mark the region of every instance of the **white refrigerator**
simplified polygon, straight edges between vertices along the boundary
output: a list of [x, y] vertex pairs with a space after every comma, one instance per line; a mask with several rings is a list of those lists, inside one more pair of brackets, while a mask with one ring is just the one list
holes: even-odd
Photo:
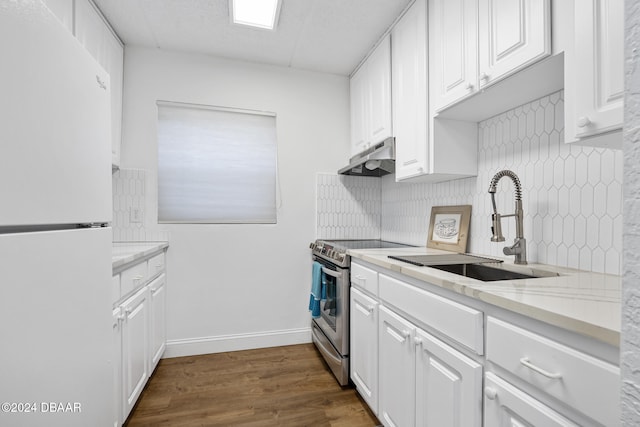
[[39, 0], [0, 1], [0, 415], [0, 426], [113, 426], [112, 315], [109, 289], [111, 277], [111, 172], [109, 76]]

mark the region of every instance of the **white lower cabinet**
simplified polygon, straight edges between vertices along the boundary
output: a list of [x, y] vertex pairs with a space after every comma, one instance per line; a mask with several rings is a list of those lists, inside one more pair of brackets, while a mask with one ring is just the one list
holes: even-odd
[[481, 301], [474, 301], [430, 284], [367, 263], [359, 264], [355, 259], [352, 263], [352, 285], [359, 289], [351, 288], [351, 378], [360, 393], [384, 426], [408, 427], [415, 426], [441, 427], [610, 426], [619, 425], [620, 401], [619, 393], [620, 371], [609, 349], [589, 340], [499, 308]]
[[416, 328], [409, 322], [385, 307], [380, 305], [379, 312], [379, 410], [378, 419], [386, 426], [415, 426], [415, 353], [414, 340]]
[[484, 426], [489, 427], [504, 427], [531, 426], [560, 427], [579, 426], [532, 397], [488, 371], [485, 378]]
[[525, 381], [534, 390], [559, 401], [595, 421], [581, 424], [610, 426], [618, 424], [620, 418], [619, 389], [620, 375], [618, 367], [565, 345], [558, 340], [548, 338], [499, 319], [489, 316], [487, 320], [487, 360], [497, 367], [504, 369], [509, 375]]
[[149, 376], [148, 349], [149, 326], [148, 328], [149, 296], [146, 286], [122, 304], [124, 315], [122, 326], [122, 351], [123, 385], [124, 400], [123, 404], [124, 420], [127, 417], [140, 395]]
[[416, 426], [437, 426], [480, 427], [482, 410], [482, 365], [467, 357], [450, 346], [421, 330], [417, 329], [415, 338], [416, 352]]
[[153, 372], [166, 348], [166, 276], [163, 274], [148, 285], [149, 295], [149, 345], [149, 358], [150, 372]]
[[373, 412], [377, 415], [378, 409], [378, 302], [355, 288], [351, 288], [350, 305], [350, 362], [350, 376], [358, 391]]
[[122, 378], [122, 322], [124, 316], [120, 307], [118, 307], [113, 310], [113, 351], [112, 355], [113, 365], [113, 375], [114, 403], [113, 426], [117, 427], [121, 425], [122, 415], [122, 388], [121, 384]]
[[[121, 271], [117, 271], [113, 278], [114, 307], [113, 312], [114, 364], [114, 391], [116, 406], [114, 417], [114, 426], [123, 425], [137, 401], [148, 380], [161, 358], [166, 347], [166, 275], [164, 271], [164, 251], [154, 257], [128, 266]], [[116, 286], [122, 282], [122, 287]], [[156, 268], [159, 264], [163, 268]]]
[[429, 334], [391, 310], [381, 305], [379, 309], [379, 360], [380, 364], [379, 391], [379, 419], [386, 426], [440, 426], [465, 427], [482, 426], [482, 365], [467, 357], [447, 344]]

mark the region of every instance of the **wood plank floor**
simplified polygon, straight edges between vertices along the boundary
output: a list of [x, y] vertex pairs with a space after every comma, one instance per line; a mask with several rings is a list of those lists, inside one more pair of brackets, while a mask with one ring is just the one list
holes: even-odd
[[130, 427], [141, 426], [182, 426], [186, 427], [205, 426], [330, 426], [367, 427], [379, 425], [378, 421], [352, 387], [340, 387], [312, 343], [299, 345], [166, 359], [161, 360], [154, 374], [143, 392], [126, 425]]

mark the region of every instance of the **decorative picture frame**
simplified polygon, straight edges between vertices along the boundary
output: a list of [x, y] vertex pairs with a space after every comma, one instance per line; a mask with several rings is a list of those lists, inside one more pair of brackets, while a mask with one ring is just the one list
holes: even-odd
[[466, 253], [468, 238], [471, 213], [471, 205], [458, 205], [454, 206], [436, 206], [432, 207], [428, 234], [427, 243], [427, 248], [433, 248], [460, 253]]

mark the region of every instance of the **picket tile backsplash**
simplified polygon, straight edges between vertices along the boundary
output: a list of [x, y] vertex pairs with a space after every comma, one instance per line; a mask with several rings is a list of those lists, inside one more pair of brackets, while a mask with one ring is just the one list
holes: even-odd
[[361, 177], [354, 177], [330, 174], [318, 174], [316, 180], [317, 201], [316, 210], [316, 235], [322, 238], [331, 239], [341, 238], [346, 239], [376, 239], [380, 237], [381, 217], [381, 184], [380, 180]]
[[[370, 230], [368, 235], [386, 240], [423, 246], [426, 242], [431, 206], [472, 204], [472, 213], [468, 251], [489, 256], [501, 256], [503, 246], [511, 243], [515, 235], [514, 218], [503, 218], [503, 232], [507, 242], [495, 243], [490, 241], [492, 208], [488, 188], [493, 175], [503, 169], [511, 169], [519, 176], [523, 189], [524, 227], [529, 261], [621, 275], [622, 241], [622, 151], [588, 147], [564, 143], [564, 95], [561, 91], [529, 103], [479, 123], [478, 177], [439, 183], [396, 183], [393, 174], [380, 179], [366, 178], [371, 184], [352, 184], [353, 177], [322, 175], [323, 186], [336, 187], [334, 194], [361, 200], [360, 188], [375, 192], [375, 186], [380, 185], [380, 207], [374, 207], [373, 217], [380, 216], [380, 227], [377, 234]], [[338, 235], [338, 231], [348, 231], [343, 222], [350, 214], [333, 215], [332, 201], [325, 196], [322, 202], [322, 224], [318, 223], [318, 237], [349, 238], [345, 235]], [[502, 215], [514, 212], [513, 183], [504, 177], [499, 183], [496, 198], [498, 210]], [[339, 206], [351, 206], [355, 202], [344, 200]], [[350, 215], [367, 217], [367, 212], [354, 212]], [[375, 196], [371, 194], [367, 196], [373, 204]], [[331, 229], [331, 235], [324, 234]]]
[[112, 228], [114, 241], [164, 241], [169, 240], [169, 232], [149, 227], [145, 213], [146, 185], [146, 174], [145, 170], [125, 169], [120, 169], [112, 174], [113, 214]]

